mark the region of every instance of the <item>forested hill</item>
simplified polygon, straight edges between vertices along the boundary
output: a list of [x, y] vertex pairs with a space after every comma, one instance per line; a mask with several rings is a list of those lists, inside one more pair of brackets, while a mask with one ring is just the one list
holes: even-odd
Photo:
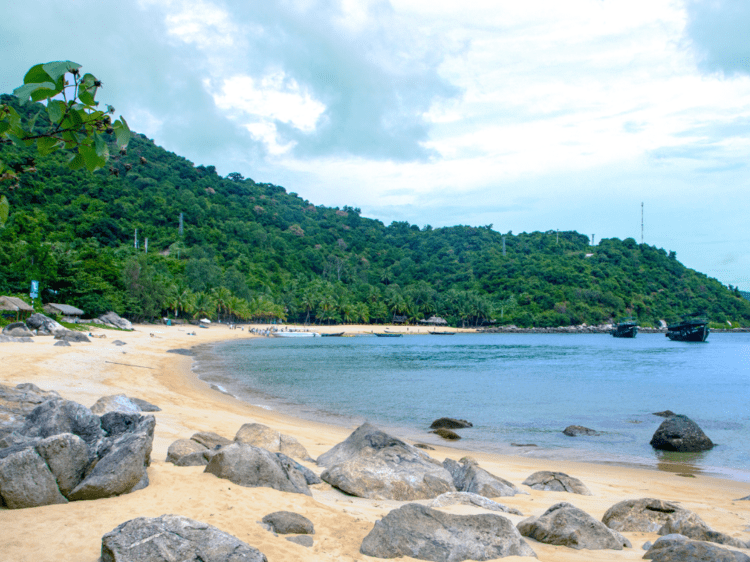
[[[74, 305], [93, 315], [112, 309], [137, 321], [166, 315], [259, 318], [281, 317], [291, 321], [330, 322], [390, 322], [396, 314], [414, 321], [436, 314], [455, 324], [475, 325], [491, 322], [524, 326], [549, 326], [601, 323], [622, 315], [637, 315], [644, 326], [699, 310], [706, 311], [713, 322], [750, 324], [750, 302], [715, 280], [683, 266], [672, 253], [628, 239], [605, 239], [591, 247], [588, 237], [574, 232], [499, 233], [490, 226], [433, 228], [395, 222], [388, 225], [362, 216], [358, 208], [324, 208], [271, 183], [257, 183], [236, 173], [220, 178], [213, 166], [198, 166], [161, 148], [143, 136], [135, 135], [125, 153], [111, 158], [107, 169], [92, 173], [69, 170], [64, 151], [41, 157], [35, 151], [6, 144], [0, 147], [0, 159], [22, 171], [17, 187], [0, 181], [0, 190], [8, 196], [11, 216], [0, 230], [0, 294], [28, 293], [30, 280], [40, 280], [43, 300]], [[11, 104], [28, 119], [40, 106], [19, 106], [14, 98], [3, 96], [2, 102]], [[136, 228], [139, 244], [133, 248]]]

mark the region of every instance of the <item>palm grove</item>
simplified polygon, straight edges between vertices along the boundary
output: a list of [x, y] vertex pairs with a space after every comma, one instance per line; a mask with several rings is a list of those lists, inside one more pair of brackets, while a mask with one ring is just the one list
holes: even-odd
[[499, 233], [488, 226], [420, 227], [404, 222], [384, 223], [363, 217], [358, 209], [320, 207], [271, 183], [258, 183], [235, 172], [221, 178], [213, 166], [198, 166], [161, 148], [142, 135], [129, 136], [126, 123], [118, 129], [100, 114], [91, 129], [98, 139], [80, 148], [87, 135], [58, 136], [57, 144], [38, 140], [57, 126], [45, 105], [3, 94], [1, 106], [17, 115], [15, 131], [25, 131], [26, 138], [6, 138], [0, 148], [4, 213], [0, 212], [0, 294], [26, 294], [31, 278], [40, 281], [43, 300], [69, 303], [95, 315], [112, 310], [136, 320], [153, 320], [164, 316], [187, 318], [207, 317], [226, 321], [275, 319], [314, 323], [387, 323], [400, 316], [412, 323], [437, 314], [455, 325], [510, 324], [521, 326], [560, 326], [603, 323], [622, 315], [637, 315], [644, 326], [694, 311], [705, 311], [713, 322], [750, 324], [750, 304], [737, 290], [681, 265], [674, 254], [633, 240], [605, 239], [593, 248], [586, 236], [573, 232]]

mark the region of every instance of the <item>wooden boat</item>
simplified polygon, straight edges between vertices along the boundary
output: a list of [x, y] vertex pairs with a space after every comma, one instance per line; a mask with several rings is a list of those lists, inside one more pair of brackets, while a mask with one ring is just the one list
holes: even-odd
[[624, 338], [635, 338], [638, 331], [638, 323], [636, 317], [620, 318], [618, 321], [610, 332], [613, 337]]
[[680, 322], [668, 325], [666, 336], [671, 340], [675, 341], [698, 342], [704, 342], [707, 338], [710, 332], [708, 325], [708, 321], [703, 314], [691, 314], [683, 317]]
[[429, 334], [432, 335], [455, 335], [455, 332], [445, 331], [429, 331]]
[[322, 333], [321, 336], [324, 337], [343, 337], [344, 333], [345, 332], [340, 332], [338, 333]]
[[395, 333], [385, 332], [383, 333], [376, 333], [374, 334], [378, 337], [401, 337], [404, 335], [401, 333]]

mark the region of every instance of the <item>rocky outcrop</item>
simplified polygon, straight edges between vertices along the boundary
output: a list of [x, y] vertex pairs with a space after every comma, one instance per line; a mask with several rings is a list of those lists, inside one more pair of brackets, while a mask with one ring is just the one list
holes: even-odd
[[283, 464], [276, 455], [264, 449], [240, 443], [236, 443], [231, 445], [219, 448], [212, 456], [206, 467], [205, 472], [213, 474], [217, 477], [227, 479], [236, 484], [247, 487], [269, 487], [280, 491], [312, 495], [309, 489], [304, 474], [294, 468]]
[[464, 428], [473, 427], [472, 423], [462, 419], [457, 419], [445, 417], [434, 420], [430, 426], [430, 429], [437, 429], [441, 428], [450, 429], [459, 429]]
[[428, 507], [436, 508], [445, 507], [453, 505], [470, 505], [493, 511], [503, 512], [518, 515], [523, 515], [522, 512], [514, 508], [503, 505], [480, 495], [468, 492], [449, 492], [439, 496], [430, 503]]
[[140, 407], [129, 398], [123, 394], [115, 395], [101, 397], [97, 401], [91, 408], [92, 413], [99, 415], [109, 412], [118, 411], [128, 413], [137, 413], [141, 411]]
[[529, 476], [522, 484], [537, 490], [565, 492], [588, 496], [592, 495], [589, 489], [578, 479], [561, 472], [539, 471]]
[[663, 410], [665, 411], [655, 412], [651, 414], [653, 415], [666, 418], [676, 415], [673, 411], [669, 410]]
[[[7, 506], [12, 508], [29, 507], [76, 500], [109, 497], [137, 490], [148, 485], [147, 468], [149, 464], [155, 421], [153, 417], [119, 412], [111, 412], [99, 417], [82, 405], [62, 399], [54, 393], [52, 398], [36, 406], [26, 417], [21, 427], [16, 420], [15, 430], [0, 439], [0, 497]], [[30, 404], [22, 399], [24, 395], [33, 402], [42, 398], [44, 393], [32, 385], [19, 385], [14, 392], [0, 393], [15, 400], [5, 401], [18, 404], [15, 410], [22, 410]]]
[[660, 537], [648, 550], [642, 558], [660, 562], [750, 562], [750, 556], [743, 553], [721, 548], [706, 542], [690, 540], [684, 536], [672, 534]]
[[429, 432], [436, 434], [442, 438], [448, 440], [457, 440], [461, 439], [460, 435], [453, 431], [449, 429], [444, 428], [440, 428]]
[[750, 544], [724, 533], [713, 530], [696, 514], [691, 512], [687, 512], [671, 516], [664, 525], [658, 532], [660, 535], [679, 534], [695, 540], [715, 543], [740, 548], [749, 548]]
[[595, 430], [578, 425], [572, 425], [567, 427], [563, 431], [563, 433], [568, 436], [574, 437], [582, 435], [587, 436], [597, 436], [600, 434]]
[[659, 532], [671, 517], [690, 513], [689, 511], [674, 503], [652, 498], [640, 498], [642, 499], [626, 500], [622, 501], [609, 508], [605, 513], [602, 519], [603, 523], [613, 530], [625, 532]]
[[696, 423], [684, 415], [675, 415], [667, 418], [659, 427], [654, 434], [650, 443], [655, 449], [682, 452], [696, 452], [710, 450], [714, 446], [713, 442], [709, 439]]
[[141, 412], [156, 412], [161, 411], [161, 408], [150, 403], [145, 400], [138, 398], [133, 397], [129, 397], [129, 400], [133, 403], [138, 406]]
[[15, 322], [10, 324], [9, 324], [3, 328], [2, 333], [5, 336], [12, 337], [29, 338], [34, 336], [34, 333], [30, 330], [28, 328], [25, 323], [21, 322]]
[[213, 432], [197, 432], [190, 439], [202, 445], [209, 449], [212, 449], [218, 446], [225, 446], [230, 445], [234, 442]]
[[127, 521], [102, 537], [101, 562], [171, 562], [178, 561], [233, 562], [243, 561], [252, 562], [267, 562], [267, 558], [258, 550], [233, 536], [223, 532], [213, 526], [184, 517], [175, 515], [163, 515], [157, 518], [147, 518], [143, 517]]
[[62, 399], [56, 391], [44, 391], [30, 383], [23, 383], [14, 387], [0, 384], [0, 448], [7, 447], [10, 443], [3, 445], [1, 442], [3, 437], [15, 431], [19, 431], [24, 425], [26, 416], [35, 408], [47, 400], [56, 399]]
[[[195, 453], [200, 453], [202, 459], [202, 453], [209, 450], [206, 446], [191, 439], [180, 439], [169, 445], [166, 461], [176, 464], [183, 458], [191, 455]], [[204, 459], [203, 465], [206, 465], [208, 461]]]
[[314, 534], [314, 525], [309, 519], [299, 514], [288, 511], [279, 511], [267, 515], [263, 517], [262, 522], [270, 530], [278, 534]]
[[94, 322], [96, 323], [119, 329], [133, 331], [132, 323], [127, 320], [122, 318], [114, 312], [111, 311], [101, 316], [96, 320]]
[[360, 553], [379, 558], [395, 558], [405, 556], [438, 562], [456, 562], [466, 560], [487, 560], [510, 556], [536, 556], [533, 550], [523, 539], [509, 520], [501, 516], [492, 514], [470, 515], [451, 515], [417, 504], [408, 504], [390, 512], [377, 523], [361, 544]]
[[285, 435], [262, 424], [256, 423], [246, 423], [238, 431], [235, 437], [235, 442], [244, 443], [265, 449], [272, 452], [279, 452], [290, 457], [302, 459], [309, 459], [309, 456], [305, 448], [292, 436]]
[[317, 463], [326, 468], [320, 478], [346, 493], [360, 497], [406, 501], [434, 498], [445, 492], [456, 491], [451, 474], [438, 462], [416, 448], [365, 423], [346, 439], [318, 458]]
[[443, 463], [443, 467], [451, 474], [456, 491], [473, 493], [488, 498], [513, 496], [519, 493], [523, 493], [510, 482], [494, 475], [479, 467], [477, 462], [473, 458], [466, 457], [457, 462], [447, 458]]
[[597, 550], [606, 549], [621, 550], [625, 547], [631, 547], [630, 542], [616, 531], [609, 528], [582, 510], [566, 502], [561, 502], [550, 507], [545, 513], [538, 517], [531, 517], [520, 522], [517, 527], [522, 535], [544, 543], [569, 547], [575, 549], [584, 549]]
[[36, 330], [37, 335], [53, 335], [59, 331], [64, 331], [66, 330], [61, 324], [41, 313], [35, 313], [28, 318], [25, 323], [30, 330]]

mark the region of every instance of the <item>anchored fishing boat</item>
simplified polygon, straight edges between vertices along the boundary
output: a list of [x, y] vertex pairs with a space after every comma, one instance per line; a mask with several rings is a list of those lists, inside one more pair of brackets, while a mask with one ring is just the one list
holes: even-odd
[[635, 338], [638, 331], [638, 322], [636, 318], [632, 317], [619, 319], [612, 330], [610, 332], [613, 337], [622, 338]]
[[671, 340], [675, 341], [698, 342], [704, 342], [707, 338], [710, 332], [708, 325], [708, 321], [703, 314], [701, 313], [684, 316], [680, 322], [668, 325], [666, 336]]

